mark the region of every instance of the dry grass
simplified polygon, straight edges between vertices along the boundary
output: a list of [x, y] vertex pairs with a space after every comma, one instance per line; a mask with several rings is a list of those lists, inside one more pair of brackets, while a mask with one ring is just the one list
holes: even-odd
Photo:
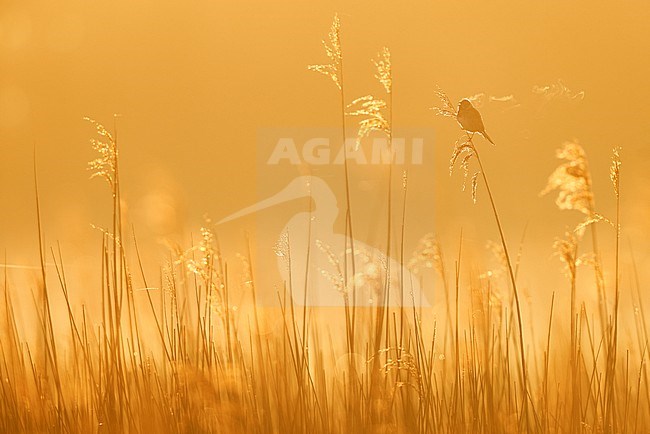
[[[36, 340], [30, 340], [19, 326], [14, 298], [24, 288], [11, 285], [5, 268], [0, 315], [0, 433], [113, 433], [130, 432], [183, 433], [234, 432], [359, 433], [650, 432], [650, 391], [647, 368], [648, 336], [640, 282], [634, 283], [639, 299], [639, 313], [628, 319], [635, 331], [633, 347], [621, 344], [620, 291], [629, 289], [619, 277], [621, 169], [619, 150], [615, 150], [611, 172], [617, 215], [608, 220], [596, 212], [586, 154], [577, 143], [566, 144], [557, 154], [564, 161], [551, 176], [545, 194], [558, 190], [558, 208], [583, 212], [586, 220], [554, 243], [560, 259], [557, 272], [566, 271], [571, 308], [557, 311], [556, 294], [549, 294], [550, 307], [541, 326], [522, 310], [517, 278], [517, 259], [510, 254], [492, 191], [472, 135], [464, 135], [453, 150], [451, 166], [459, 164], [467, 174], [474, 161], [478, 167], [472, 178], [472, 195], [476, 200], [479, 183], [485, 187], [501, 240], [492, 246], [503, 273], [467, 271], [462, 242], [445, 250], [432, 235], [425, 236], [410, 260], [404, 250], [406, 199], [396, 224], [392, 218], [392, 164], [387, 175], [387, 253], [396, 242], [403, 267], [409, 267], [424, 285], [441, 285], [443, 295], [436, 301], [445, 312], [437, 318], [426, 308], [360, 308], [349, 302], [342, 311], [302, 307], [293, 302], [291, 287], [279, 289], [277, 308], [260, 308], [256, 302], [258, 287], [250, 252], [240, 257], [243, 273], [233, 277], [210, 224], [201, 229], [197, 244], [173, 250], [156, 280], [145, 274], [135, 234], [125, 230], [121, 209], [118, 136], [92, 120], [100, 137], [92, 143], [100, 155], [91, 165], [92, 174], [108, 181], [113, 209], [110, 228], [102, 230], [100, 311], [91, 314], [85, 306], [72, 306], [63, 257], [58, 247], [47, 249], [39, 226], [41, 267], [34, 301]], [[392, 101], [390, 54], [385, 48], [376, 63], [377, 77], [387, 94], [387, 102], [370, 96], [359, 100], [363, 126], [391, 137]], [[335, 19], [326, 49], [330, 64], [310, 68], [331, 77], [340, 92], [343, 133], [345, 129], [345, 107], [339, 20]], [[606, 282], [597, 242], [596, 222], [611, 221], [616, 242], [612, 282]], [[576, 282], [584, 265], [595, 270], [594, 288], [600, 300], [595, 317], [576, 292]], [[344, 288], [356, 274], [353, 264], [343, 263], [335, 284]], [[53, 322], [52, 292], [63, 300], [64, 324]], [[456, 110], [448, 97], [439, 89], [443, 105], [437, 112], [453, 118]], [[390, 291], [405, 293], [405, 281], [396, 286], [383, 282], [386, 300]], [[352, 216], [348, 183], [346, 232], [352, 236]], [[591, 230], [591, 250], [580, 254], [584, 232]], [[249, 310], [232, 301], [243, 294], [248, 300]], [[401, 240], [391, 239], [393, 224], [400, 225]], [[405, 172], [400, 191], [404, 199], [409, 191]], [[355, 246], [322, 246], [325, 252]], [[279, 326], [269, 329], [266, 324], [275, 316]], [[291, 255], [282, 249], [290, 267]], [[56, 266], [47, 269], [46, 258]], [[568, 327], [571, 340], [563, 339]]]

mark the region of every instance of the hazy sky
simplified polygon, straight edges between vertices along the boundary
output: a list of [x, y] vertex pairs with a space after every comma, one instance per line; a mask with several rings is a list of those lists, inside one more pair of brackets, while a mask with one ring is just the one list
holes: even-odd
[[[441, 85], [454, 101], [479, 93], [499, 97], [512, 95], [520, 105], [514, 108], [494, 101], [480, 107], [487, 128], [498, 147], [480, 144], [509, 240], [516, 246], [527, 224], [526, 251], [532, 276], [537, 262], [550, 260], [552, 239], [581, 218], [574, 213], [557, 211], [551, 198], [537, 197], [556, 164], [553, 152], [566, 140], [578, 138], [589, 153], [599, 208], [611, 216], [614, 202], [607, 174], [612, 146], [623, 146], [623, 212], [626, 238], [634, 242], [638, 261], [647, 265], [650, 245], [647, 235], [650, 165], [648, 112], [650, 60], [650, 8], [646, 2], [546, 2], [338, 1], [68, 1], [48, 2], [3, 0], [0, 7], [0, 247], [12, 261], [27, 263], [34, 260], [36, 243], [33, 179], [33, 151], [36, 146], [45, 232], [50, 243], [59, 238], [68, 251], [97, 252], [100, 238], [89, 224], [107, 225], [111, 198], [101, 179], [88, 180], [87, 162], [95, 156], [88, 142], [94, 129], [81, 119], [86, 115], [112, 126], [112, 113], [122, 114], [118, 122], [124, 194], [130, 219], [153, 249], [158, 236], [187, 242], [189, 230], [196, 231], [205, 213], [217, 220], [259, 200], [261, 191], [276, 188], [258, 184], [259, 164], [268, 150], [258, 140], [265, 128], [340, 128], [339, 100], [335, 87], [324, 77], [306, 70], [307, 65], [326, 61], [320, 41], [326, 37], [335, 11], [341, 16], [347, 100], [370, 93], [381, 94], [370, 59], [386, 44], [393, 55], [395, 128], [432, 128], [435, 140], [427, 142], [424, 165], [414, 168], [410, 177], [408, 238], [410, 247], [426, 232], [435, 230], [452, 250], [463, 226], [469, 243], [480, 248], [497, 234], [484, 191], [479, 188], [479, 203], [473, 206], [469, 194], [460, 192], [461, 177], [448, 175], [448, 159], [459, 132], [454, 121], [434, 116], [429, 107], [437, 104], [434, 88]], [[369, 229], [363, 236], [371, 237], [374, 213], [383, 199], [363, 194], [363, 186], [382, 178], [370, 169], [357, 170], [352, 178], [359, 218]], [[533, 87], [557, 83], [559, 78], [574, 92], [584, 91], [584, 99], [555, 98], [547, 101], [532, 92]], [[222, 238], [237, 247], [250, 220], [228, 227]], [[283, 207], [271, 218], [289, 218], [301, 205]], [[285, 185], [295, 173], [278, 171], [277, 186]], [[349, 120], [349, 134], [354, 135], [354, 122]]]

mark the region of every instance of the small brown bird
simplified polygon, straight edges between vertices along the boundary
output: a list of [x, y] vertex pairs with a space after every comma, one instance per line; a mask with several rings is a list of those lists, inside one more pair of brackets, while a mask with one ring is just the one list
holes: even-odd
[[460, 100], [456, 118], [462, 129], [469, 133], [479, 133], [485, 137], [490, 143], [495, 144], [486, 132], [481, 116], [478, 110], [474, 108], [470, 101], [466, 99]]

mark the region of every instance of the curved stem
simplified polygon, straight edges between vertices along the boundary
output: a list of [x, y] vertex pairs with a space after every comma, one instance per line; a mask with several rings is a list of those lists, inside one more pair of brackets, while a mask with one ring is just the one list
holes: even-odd
[[523, 328], [519, 294], [517, 289], [516, 280], [506, 242], [503, 230], [494, 200], [479, 154], [470, 137], [469, 140], [475, 154], [488, 195], [499, 233], [507, 264], [509, 275], [513, 290], [517, 312], [518, 322], [519, 344], [520, 357], [522, 369], [522, 385], [523, 415], [527, 420], [527, 401], [529, 397], [527, 390], [527, 371], [524, 348], [523, 337]]
[[[346, 320], [348, 324], [348, 345], [350, 354], [354, 353], [355, 349], [355, 333], [356, 311], [356, 284], [355, 279], [356, 273], [354, 239], [352, 220], [348, 157], [346, 141], [346, 111], [344, 87], [343, 58], [341, 55], [338, 66], [338, 75], [340, 95], [341, 115], [341, 127], [344, 162], [344, 175], [346, 199], [345, 228], [344, 232], [346, 236], [344, 244], [344, 286], [349, 282], [347, 257], [348, 237], [350, 242], [351, 267], [352, 277], [352, 295], [351, 318], [346, 314]], [[350, 304], [348, 299], [346, 305]], [[340, 45], [340, 34], [339, 37], [339, 47]]]

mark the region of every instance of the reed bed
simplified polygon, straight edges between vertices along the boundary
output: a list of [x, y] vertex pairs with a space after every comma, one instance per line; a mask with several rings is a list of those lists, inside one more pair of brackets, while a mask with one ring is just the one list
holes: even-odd
[[[617, 215], [610, 217], [597, 213], [586, 151], [579, 143], [568, 142], [558, 150], [559, 163], [542, 194], [557, 194], [557, 207], [581, 213], [585, 220], [554, 241], [558, 272], [566, 274], [566, 287], [548, 293], [549, 308], [542, 324], [524, 309], [518, 277], [518, 257], [506, 238], [496, 201], [505, 194], [491, 190], [487, 170], [509, 170], [486, 167], [479, 154], [478, 136], [458, 130], [460, 138], [451, 151], [451, 169], [460, 167], [470, 181], [475, 206], [490, 206], [500, 241], [491, 245], [500, 265], [501, 274], [475, 270], [466, 263], [462, 233], [456, 245], [444, 247], [428, 233], [412, 255], [403, 248], [407, 217], [408, 173], [396, 177], [391, 163], [387, 169], [386, 252], [400, 251], [400, 263], [421, 278], [421, 284], [435, 286], [435, 308], [390, 307], [386, 302], [373, 307], [355, 307], [355, 263], [343, 265], [351, 296], [343, 309], [302, 306], [287, 285], [277, 290], [277, 306], [264, 308], [256, 303], [261, 286], [269, 284], [257, 278], [251, 252], [239, 256], [240, 275], [234, 275], [219, 246], [215, 228], [206, 223], [195, 241], [171, 250], [157, 277], [145, 273], [136, 233], [123, 219], [117, 132], [89, 119], [97, 133], [92, 145], [99, 157], [90, 163], [92, 174], [108, 183], [112, 211], [110, 227], [102, 230], [99, 306], [97, 313], [71, 302], [70, 290], [82, 290], [86, 283], [67, 280], [65, 257], [58, 246], [47, 246], [38, 216], [40, 267], [33, 293], [33, 320], [28, 331], [19, 325], [15, 296], [30, 289], [12, 284], [5, 266], [0, 314], [0, 432], [13, 433], [243, 433], [518, 433], [650, 433], [650, 391], [647, 366], [648, 336], [642, 281], [621, 278], [620, 249], [621, 150], [614, 150], [610, 175]], [[329, 64], [309, 67], [331, 78], [339, 92], [343, 140], [349, 116], [360, 117], [360, 137], [375, 133], [392, 138], [392, 75], [389, 49], [383, 47], [375, 64], [384, 99], [370, 95], [346, 102], [339, 20], [335, 17], [326, 46]], [[599, 301], [594, 310], [578, 293], [577, 279], [591, 279]], [[346, 234], [354, 238], [348, 164], [343, 167], [346, 184]], [[614, 241], [613, 263], [605, 263], [598, 244], [598, 231]], [[453, 119], [457, 109], [440, 88], [438, 113]], [[392, 291], [408, 297], [405, 281], [395, 285], [384, 279], [384, 301]], [[637, 305], [634, 315], [621, 309], [621, 293], [628, 292]], [[570, 307], [558, 306], [559, 290], [569, 294]], [[34, 166], [35, 202], [39, 209], [38, 170]], [[244, 293], [247, 308], [233, 300]], [[629, 339], [622, 340], [622, 330], [634, 330]], [[606, 282], [604, 271], [610, 269], [613, 277]], [[402, 239], [392, 235], [395, 226]]]

